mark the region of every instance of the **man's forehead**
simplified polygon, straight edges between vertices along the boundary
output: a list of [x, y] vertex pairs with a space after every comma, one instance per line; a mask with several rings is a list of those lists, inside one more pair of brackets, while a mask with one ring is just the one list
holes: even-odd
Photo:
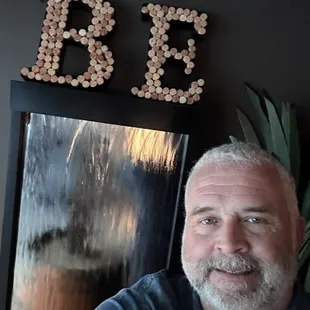
[[200, 182], [203, 179], [209, 179], [219, 177], [217, 178], [222, 178], [226, 176], [234, 178], [232, 180], [240, 178], [247, 178], [252, 179], [263, 180], [267, 181], [271, 179], [280, 181], [279, 175], [277, 169], [273, 166], [269, 164], [266, 164], [255, 167], [247, 166], [243, 166], [236, 163], [229, 163], [225, 164], [219, 163], [215, 163], [213, 164], [206, 164], [198, 169], [194, 174], [192, 178], [192, 182], [196, 181]]
[[268, 167], [244, 168], [237, 165], [220, 165], [206, 165], [196, 171], [192, 178], [187, 191], [187, 204], [186, 208], [194, 202], [196, 203], [200, 200], [204, 201], [204, 196], [214, 198], [227, 196], [246, 195], [258, 203], [261, 201], [262, 203], [277, 199], [282, 195], [282, 191], [281, 182], [277, 172]]

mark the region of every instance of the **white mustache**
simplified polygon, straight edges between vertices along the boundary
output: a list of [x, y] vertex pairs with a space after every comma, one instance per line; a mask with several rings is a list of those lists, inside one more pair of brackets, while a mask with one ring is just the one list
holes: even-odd
[[246, 257], [239, 254], [230, 255], [230, 256], [219, 254], [214, 256], [213, 256], [207, 260], [204, 261], [206, 270], [210, 272], [215, 269], [217, 269], [228, 272], [249, 272], [255, 270], [259, 270], [260, 268], [260, 263], [257, 259], [248, 256]]

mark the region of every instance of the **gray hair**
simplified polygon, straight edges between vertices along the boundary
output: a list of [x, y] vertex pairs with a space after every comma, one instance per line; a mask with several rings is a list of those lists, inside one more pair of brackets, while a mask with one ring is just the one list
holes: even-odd
[[296, 195], [295, 181], [290, 174], [273, 156], [256, 145], [240, 142], [235, 143], [225, 144], [211, 149], [204, 153], [204, 155], [199, 159], [190, 172], [186, 185], [185, 192], [185, 205], [187, 204], [188, 190], [193, 177], [201, 168], [207, 165], [218, 164], [225, 165], [234, 164], [238, 165], [241, 169], [245, 169], [259, 167], [266, 164], [273, 166], [277, 169], [281, 180], [287, 206], [287, 208], [292, 220], [298, 218], [299, 214], [298, 203]]

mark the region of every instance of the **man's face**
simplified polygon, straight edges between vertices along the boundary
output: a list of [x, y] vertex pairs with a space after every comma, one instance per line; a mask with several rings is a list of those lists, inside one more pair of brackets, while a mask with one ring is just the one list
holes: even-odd
[[285, 300], [291, 290], [296, 272], [296, 262], [304, 226], [300, 219], [291, 220], [284, 195], [279, 175], [274, 167], [266, 166], [244, 170], [234, 165], [224, 167], [218, 164], [213, 166], [207, 165], [199, 170], [194, 176], [190, 185], [186, 205], [186, 221], [183, 237], [182, 256], [183, 268], [189, 280], [198, 292], [203, 303], [213, 309], [262, 309]]

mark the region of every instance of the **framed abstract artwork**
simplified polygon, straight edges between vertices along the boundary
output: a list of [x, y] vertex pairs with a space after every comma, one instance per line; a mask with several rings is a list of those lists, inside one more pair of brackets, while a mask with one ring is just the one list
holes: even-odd
[[191, 159], [188, 154], [194, 119], [193, 107], [153, 102], [113, 92], [100, 93], [83, 91], [26, 82], [11, 82], [12, 127], [11, 132], [11, 147], [5, 207], [1, 255], [1, 309], [24, 310], [94, 309], [100, 302], [116, 293], [119, 289], [129, 286], [146, 274], [165, 268], [169, 268], [174, 245], [180, 238], [174, 234], [183, 201], [182, 194], [184, 182]]

